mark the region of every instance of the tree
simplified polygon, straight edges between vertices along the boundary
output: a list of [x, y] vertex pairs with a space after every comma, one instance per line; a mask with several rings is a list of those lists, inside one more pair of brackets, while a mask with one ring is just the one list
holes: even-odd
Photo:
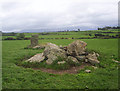
[[98, 30], [103, 30], [100, 28], [98, 28]]
[[12, 31], [11, 36], [15, 36], [17, 34], [13, 32]]
[[21, 40], [25, 38], [25, 37], [24, 33], [20, 33], [17, 37], [16, 39]]
[[80, 31], [80, 29], [77, 30]]
[[69, 32], [69, 30], [66, 31]]

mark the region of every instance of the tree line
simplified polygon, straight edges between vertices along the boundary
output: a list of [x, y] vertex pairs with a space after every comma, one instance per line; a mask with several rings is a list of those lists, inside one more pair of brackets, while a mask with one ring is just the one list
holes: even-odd
[[97, 29], [100, 30], [105, 30], [116, 29], [120, 29], [120, 26], [115, 27], [105, 26], [107, 27], [99, 28]]

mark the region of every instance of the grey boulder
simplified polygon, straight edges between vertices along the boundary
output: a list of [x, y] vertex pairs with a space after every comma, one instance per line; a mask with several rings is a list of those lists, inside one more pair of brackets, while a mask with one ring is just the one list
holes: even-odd
[[89, 54], [86, 56], [88, 60], [88, 62], [90, 62], [92, 64], [99, 64], [101, 62], [98, 61], [96, 53], [92, 53], [94, 54]]
[[35, 55], [34, 56], [27, 60], [27, 62], [42, 62], [45, 58], [43, 54], [44, 53], [40, 53]]
[[79, 62], [75, 57], [69, 56], [68, 57], [68, 61], [70, 61], [70, 60], [76, 63], [80, 63]]
[[54, 44], [50, 43], [48, 43], [43, 53], [43, 54], [46, 58], [47, 59], [46, 62], [48, 64], [52, 64], [53, 62], [53, 61], [57, 60], [58, 57], [65, 58], [66, 58], [66, 52], [64, 50], [60, 49], [60, 47]]
[[82, 54], [86, 54], [85, 53], [86, 48], [85, 48], [87, 45], [88, 44], [84, 42], [79, 40], [77, 40], [73, 42], [67, 46], [67, 54], [70, 55], [74, 56], [78, 56]]

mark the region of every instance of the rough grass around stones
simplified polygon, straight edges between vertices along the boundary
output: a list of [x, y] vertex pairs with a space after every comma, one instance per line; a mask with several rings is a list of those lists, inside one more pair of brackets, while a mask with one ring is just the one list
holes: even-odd
[[[58, 70], [64, 70], [72, 68], [70, 67], [75, 67], [80, 66], [85, 64], [85, 62], [82, 62], [76, 63], [71, 60], [68, 61], [67, 59], [59, 57], [58, 55], [58, 58], [56, 60], [55, 59], [51, 65], [48, 65], [46, 62], [47, 59], [46, 59], [43, 61], [39, 63], [40, 62], [25, 62], [27, 61], [24, 61], [28, 59], [32, 56], [34, 55], [29, 56], [31, 55], [26, 55], [26, 56], [22, 58], [15, 63], [19, 66], [21, 66], [27, 68], [31, 68], [35, 69], [33, 68], [37, 69], [44, 68]], [[87, 48], [86, 52], [91, 53], [95, 51], [92, 50], [88, 50]], [[58, 64], [58, 62], [62, 62], [64, 59], [65, 63], [63, 64]], [[98, 65], [100, 64], [96, 65], [98, 64], [94, 65], [94, 66], [103, 67], [102, 64]], [[101, 60], [99, 56], [98, 58], [100, 60]], [[90, 63], [87, 64], [92, 65]]]
[[98, 64], [99, 64], [99, 62], [97, 58], [97, 54], [99, 55], [98, 53], [92, 52], [94, 53], [89, 52], [88, 53], [86, 49], [87, 43], [85, 42], [80, 40], [76, 40], [74, 41], [67, 46], [65, 47], [61, 47], [55, 44], [51, 43], [47, 43], [47, 44], [43, 52], [35, 55], [29, 59], [24, 62], [22, 62], [22, 65], [25, 67], [30, 67], [34, 68], [39, 67], [37, 68], [42, 67], [50, 68], [58, 70], [58, 69], [60, 70], [69, 69], [69, 68], [74, 66], [78, 66], [83, 63], [89, 63], [93, 65]]
[[50, 65], [46, 64], [46, 62], [44, 61], [40, 63], [36, 62], [32, 62], [20, 61], [22, 62], [18, 61], [17, 64], [17, 65], [22, 66], [26, 68], [47, 68], [57, 70], [63, 70], [68, 69], [74, 66], [80, 66], [81, 64], [80, 62], [79, 64], [72, 61], [73, 60], [68, 60], [70, 61], [63, 64], [58, 64], [58, 62], [65, 60], [66, 62], [66, 59], [59, 57]]

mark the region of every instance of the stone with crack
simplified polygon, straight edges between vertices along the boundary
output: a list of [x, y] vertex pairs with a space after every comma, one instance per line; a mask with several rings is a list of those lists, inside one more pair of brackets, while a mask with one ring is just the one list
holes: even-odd
[[86, 56], [88, 60], [88, 62], [90, 62], [92, 64], [99, 64], [100, 63], [97, 58], [96, 53], [91, 54], [93, 53], [91, 53]]
[[77, 40], [73, 42], [67, 46], [67, 54], [71, 56], [78, 56], [84, 54], [85, 54], [85, 52], [86, 48], [85, 48], [87, 45], [88, 44], [84, 42], [79, 40]]
[[67, 58], [66, 53], [64, 50], [60, 49], [60, 47], [54, 44], [50, 43], [48, 43], [43, 53], [46, 58], [47, 58], [46, 63], [48, 64], [52, 64], [53, 62], [53, 61], [57, 60], [58, 57], [65, 58]]
[[76, 63], [80, 63], [79, 62], [75, 57], [69, 56], [68, 57], [68, 62], [70, 60]]
[[43, 53], [38, 53], [40, 54], [37, 54], [32, 57], [25, 62], [41, 62], [45, 59], [45, 55], [44, 57]]

